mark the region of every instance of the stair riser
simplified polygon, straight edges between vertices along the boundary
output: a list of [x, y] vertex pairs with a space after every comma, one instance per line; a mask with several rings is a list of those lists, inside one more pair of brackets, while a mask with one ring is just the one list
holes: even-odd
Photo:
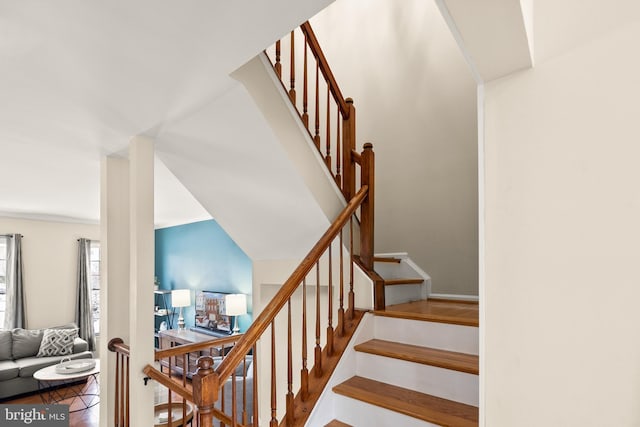
[[437, 425], [430, 423], [389, 410], [344, 396], [337, 396], [334, 402], [335, 413], [337, 418], [355, 427], [387, 427], [391, 426], [404, 427], [438, 427]]
[[465, 326], [434, 322], [400, 319], [381, 316], [376, 316], [374, 326], [374, 336], [379, 339], [440, 349], [478, 355], [479, 349], [479, 336], [477, 327]]
[[359, 352], [357, 356], [357, 375], [390, 384], [478, 407], [479, 392], [479, 381], [477, 375], [391, 358]]
[[382, 277], [386, 279], [397, 278], [407, 278], [420, 277], [420, 274], [414, 269], [409, 266], [406, 262], [394, 263], [375, 262], [374, 267], [375, 271]]
[[423, 299], [423, 285], [409, 284], [411, 285], [403, 285], [385, 286], [385, 301], [387, 306], [397, 304], [405, 303], [418, 300]]

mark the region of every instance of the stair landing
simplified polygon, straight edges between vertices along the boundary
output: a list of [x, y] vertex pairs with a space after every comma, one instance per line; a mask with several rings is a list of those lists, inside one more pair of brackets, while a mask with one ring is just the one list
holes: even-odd
[[446, 323], [469, 326], [479, 326], [479, 311], [478, 302], [474, 301], [469, 301], [438, 299], [429, 299], [387, 306], [384, 310], [376, 310], [374, 313], [379, 316], [383, 316]]

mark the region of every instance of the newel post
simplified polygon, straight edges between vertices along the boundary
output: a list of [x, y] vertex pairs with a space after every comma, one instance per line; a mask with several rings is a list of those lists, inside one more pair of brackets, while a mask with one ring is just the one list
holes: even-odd
[[355, 194], [355, 162], [352, 154], [356, 147], [356, 113], [352, 98], [347, 98], [345, 101], [347, 105], [348, 111], [345, 112], [347, 118], [343, 120], [343, 139], [342, 156], [343, 186], [342, 190], [347, 203]]
[[213, 369], [213, 358], [209, 356], [203, 356], [197, 359], [197, 369], [195, 374], [192, 379], [194, 403], [197, 405], [200, 420], [199, 425], [202, 427], [213, 427], [213, 414], [214, 404], [217, 400], [217, 396], [219, 383], [219, 378]]
[[361, 223], [360, 227], [361, 239], [360, 255], [361, 261], [367, 270], [372, 271], [373, 267], [374, 243], [374, 186], [375, 158], [373, 150], [373, 145], [365, 142], [361, 156], [362, 161], [361, 168], [361, 184], [368, 187], [367, 195], [361, 206]]

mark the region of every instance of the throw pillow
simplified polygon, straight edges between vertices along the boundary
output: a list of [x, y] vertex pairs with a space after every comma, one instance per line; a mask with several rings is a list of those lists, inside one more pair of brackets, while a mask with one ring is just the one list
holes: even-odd
[[43, 335], [42, 342], [37, 357], [60, 356], [71, 355], [73, 352], [73, 346], [74, 340], [78, 335], [78, 329], [45, 329]]
[[12, 360], [12, 336], [10, 330], [0, 330], [0, 361], [5, 360]]
[[43, 334], [43, 331], [39, 329], [35, 330], [31, 330], [19, 328], [16, 328], [11, 331], [12, 335], [12, 355], [14, 360], [34, 356], [37, 354], [40, 347]]

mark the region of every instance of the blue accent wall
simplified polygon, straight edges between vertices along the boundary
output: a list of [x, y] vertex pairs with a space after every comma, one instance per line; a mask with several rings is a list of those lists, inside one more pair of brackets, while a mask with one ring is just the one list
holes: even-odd
[[[168, 290], [179, 289], [191, 289], [192, 306], [183, 308], [183, 313], [187, 327], [193, 326], [195, 313], [195, 293], [200, 290], [247, 294], [248, 314], [237, 318], [241, 331], [245, 331], [251, 323], [252, 313], [251, 299], [252, 289], [252, 262], [240, 248], [218, 224], [214, 219], [155, 230], [155, 275], [159, 282], [159, 288]], [[174, 327], [177, 327], [178, 314], [174, 318]], [[159, 299], [156, 295], [156, 305]]]

